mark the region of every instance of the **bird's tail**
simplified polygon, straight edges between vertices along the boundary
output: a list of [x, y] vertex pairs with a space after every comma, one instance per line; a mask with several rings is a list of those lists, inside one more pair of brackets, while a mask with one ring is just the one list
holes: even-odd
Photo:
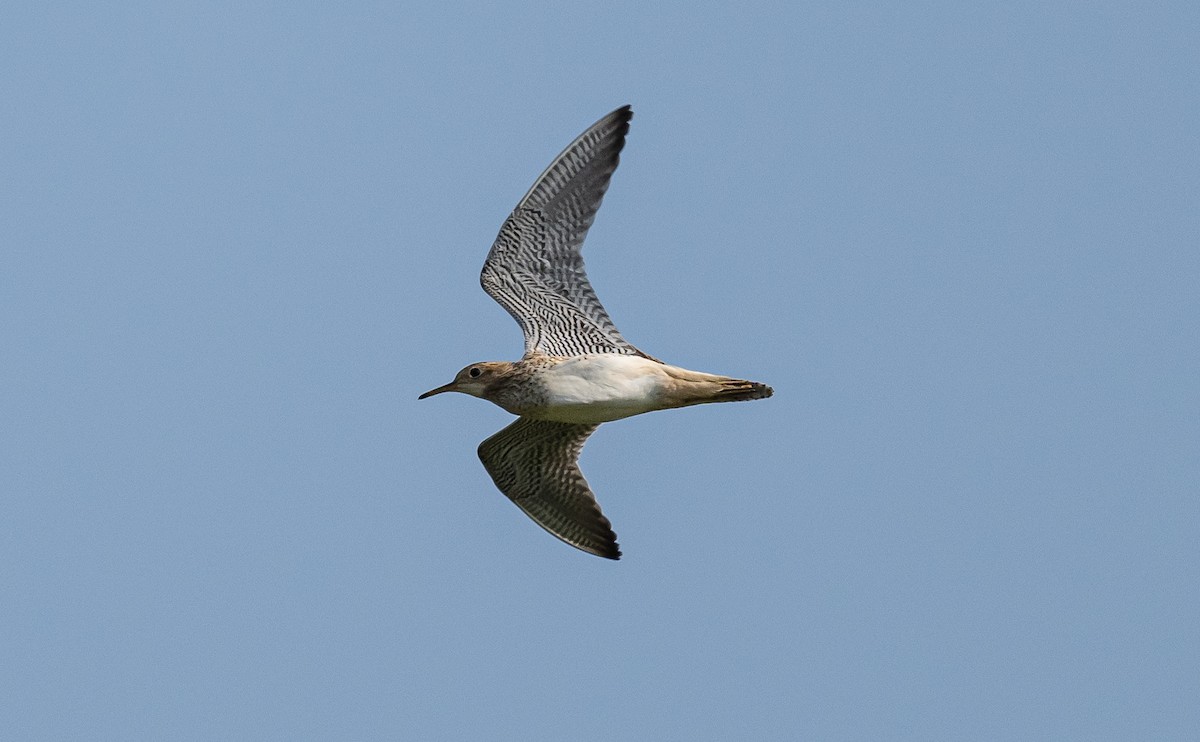
[[767, 398], [773, 396], [773, 390], [770, 386], [758, 382], [736, 379], [723, 379], [719, 382], [720, 387], [710, 401], [715, 402], [738, 401], [747, 401]]
[[724, 376], [694, 371], [672, 366], [665, 365], [661, 367], [672, 379], [664, 394], [664, 407], [679, 407], [709, 403], [756, 400], [772, 396], [773, 388], [761, 383]]

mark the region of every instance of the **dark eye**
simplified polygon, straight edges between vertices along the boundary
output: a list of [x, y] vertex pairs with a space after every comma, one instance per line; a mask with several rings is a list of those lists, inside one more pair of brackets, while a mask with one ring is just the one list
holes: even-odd
[[482, 374], [482, 370], [478, 367], [473, 367], [468, 371], [468, 375], [472, 378], [477, 378]]

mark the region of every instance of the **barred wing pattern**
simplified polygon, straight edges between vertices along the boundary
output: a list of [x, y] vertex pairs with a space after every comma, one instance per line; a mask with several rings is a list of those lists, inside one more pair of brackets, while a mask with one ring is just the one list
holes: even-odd
[[596, 122], [575, 140], [545, 170], [504, 223], [481, 272], [481, 287], [515, 318], [524, 332], [526, 356], [538, 353], [557, 356], [572, 356], [590, 353], [618, 353], [650, 357], [623, 339], [595, 294], [586, 275], [581, 248], [617, 165], [633, 111], [626, 105]]
[[579, 452], [597, 425], [561, 423], [520, 418], [483, 442], [478, 449], [479, 457], [498, 488], [538, 524], [561, 540], [584, 551], [615, 560], [621, 555], [610, 523], [601, 511], [577, 464]]

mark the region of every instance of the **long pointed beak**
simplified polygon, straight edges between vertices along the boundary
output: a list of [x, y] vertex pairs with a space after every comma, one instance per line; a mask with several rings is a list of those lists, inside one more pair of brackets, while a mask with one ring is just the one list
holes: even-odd
[[456, 391], [456, 386], [454, 382], [444, 385], [421, 394], [418, 399], [424, 399], [431, 396], [445, 392]]

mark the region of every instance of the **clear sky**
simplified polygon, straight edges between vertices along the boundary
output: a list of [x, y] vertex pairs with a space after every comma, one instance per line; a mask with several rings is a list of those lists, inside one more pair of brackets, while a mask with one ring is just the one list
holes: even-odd
[[[1200, 13], [1197, 3], [738, 3], [211, 3], [14, 3], [0, 12], [0, 738], [7, 740], [554, 740], [1005, 740], [1194, 739], [1200, 720]], [[670, 363], [772, 383], [774, 399], [652, 414], [602, 426], [581, 461], [626, 554], [615, 564], [575, 551], [546, 534], [494, 489], [474, 450], [510, 416], [468, 396], [415, 399], [471, 361], [516, 359], [522, 348], [518, 326], [478, 288], [478, 270], [502, 220], [554, 155], [592, 121], [625, 102], [636, 111], [627, 148], [585, 249], [593, 284], [627, 339]]]

